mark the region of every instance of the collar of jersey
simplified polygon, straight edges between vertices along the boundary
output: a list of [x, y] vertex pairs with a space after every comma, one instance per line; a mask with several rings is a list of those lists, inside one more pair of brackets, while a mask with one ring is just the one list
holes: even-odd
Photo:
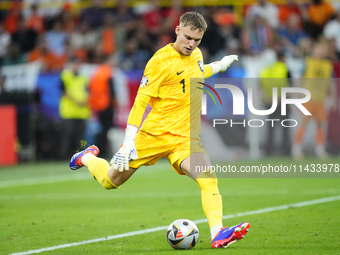
[[169, 43], [167, 46], [171, 48], [172, 50], [173, 51], [179, 55], [177, 56], [181, 56], [179, 57], [186, 59], [191, 57], [195, 50], [196, 52], [196, 49], [195, 49], [190, 56], [186, 56], [181, 54], [175, 50], [172, 46], [174, 43]]

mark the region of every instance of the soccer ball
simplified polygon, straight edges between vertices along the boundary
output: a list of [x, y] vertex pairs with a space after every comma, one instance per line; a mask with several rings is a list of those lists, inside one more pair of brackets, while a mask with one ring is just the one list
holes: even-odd
[[188, 250], [193, 248], [196, 244], [198, 240], [199, 236], [199, 231], [196, 225], [191, 221], [187, 219], [180, 219], [176, 220], [170, 224], [167, 230], [167, 239], [170, 246], [177, 250]]

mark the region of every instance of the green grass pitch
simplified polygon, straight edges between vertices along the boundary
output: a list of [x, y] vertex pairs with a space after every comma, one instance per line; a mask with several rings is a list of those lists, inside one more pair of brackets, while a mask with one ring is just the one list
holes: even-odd
[[[169, 225], [174, 219], [187, 218], [194, 221], [205, 218], [201, 205], [199, 188], [196, 183], [185, 176], [180, 176], [175, 173], [167, 162], [162, 160], [152, 167], [143, 167], [126, 183], [118, 190], [106, 191], [91, 177], [86, 168], [75, 171], [69, 171], [68, 162], [48, 163], [28, 163], [13, 167], [0, 167], [0, 254], [8, 254], [55, 246]], [[165, 230], [122, 238], [42, 252], [42, 254], [190, 254], [340, 254], [340, 200], [318, 204], [226, 219], [223, 223], [230, 226], [246, 221], [251, 222], [250, 230], [245, 239], [225, 249], [212, 250], [210, 244], [210, 235], [207, 222], [198, 224], [201, 239], [192, 251], [175, 251], [167, 243]], [[218, 183], [224, 204], [224, 215], [233, 214], [305, 201], [340, 195], [340, 178], [335, 178], [221, 178]], [[295, 162], [290, 159], [273, 158], [254, 162], [240, 162], [232, 164], [239, 166], [243, 164], [265, 164], [278, 162], [302, 164], [311, 163], [311, 159]], [[324, 163], [339, 163], [338, 158], [332, 158]]]

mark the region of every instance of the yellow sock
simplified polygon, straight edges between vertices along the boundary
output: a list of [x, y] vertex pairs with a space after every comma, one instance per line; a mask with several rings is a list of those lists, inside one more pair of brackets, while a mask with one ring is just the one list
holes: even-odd
[[114, 185], [108, 176], [108, 171], [110, 167], [109, 163], [105, 160], [101, 158], [99, 158], [91, 154], [90, 153], [88, 157], [86, 160], [85, 164], [88, 168], [92, 176], [106, 189], [116, 189], [120, 187], [115, 185]]
[[222, 199], [217, 186], [217, 179], [215, 173], [201, 173], [196, 180], [201, 190], [201, 197], [203, 210], [208, 220], [209, 225], [210, 229], [216, 226], [222, 226], [222, 217], [223, 213], [222, 212], [223, 208], [222, 203]]

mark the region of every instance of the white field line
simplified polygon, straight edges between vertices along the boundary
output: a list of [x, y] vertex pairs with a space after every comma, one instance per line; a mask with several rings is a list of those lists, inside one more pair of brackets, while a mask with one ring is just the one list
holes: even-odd
[[[112, 197], [112, 193], [93, 192], [84, 194], [75, 192], [62, 194], [58, 193], [30, 194], [0, 194], [0, 201], [19, 200], [60, 200], [87, 199], [110, 199], [113, 197], [117, 199], [126, 199], [131, 198], [135, 199], [136, 197], [147, 198], [156, 198], [179, 197], [200, 196], [200, 191], [182, 192], [179, 191], [175, 192], [156, 192], [120, 193], [121, 192], [115, 193]], [[257, 190], [253, 192], [252, 191], [242, 190], [233, 192], [234, 195], [241, 196], [246, 196], [250, 197], [259, 196], [285, 195], [289, 195], [289, 191], [284, 189], [285, 190], [278, 190], [268, 193], [268, 190], [264, 189], [265, 190]], [[300, 193], [306, 195], [335, 195], [340, 194], [340, 189], [324, 189], [318, 191], [310, 190], [306, 190]], [[229, 195], [226, 193], [221, 193], [222, 196]]]
[[[179, 191], [175, 192], [154, 192], [122, 193], [118, 192], [113, 195], [111, 192], [107, 193], [97, 192], [85, 193], [67, 193], [63, 194], [59, 193], [27, 194], [0, 194], [0, 201], [27, 200], [63, 200], [86, 199], [124, 199], [147, 198], [175, 198], [185, 197], [200, 196], [200, 191], [182, 192]], [[279, 195], [288, 194], [288, 192], [276, 191], [278, 192], [272, 192], [269, 194], [267, 190], [262, 190], [264, 191], [258, 192], [237, 191], [232, 194], [239, 196], [244, 196], [253, 197], [260, 196]], [[301, 194], [314, 195], [335, 195], [340, 194], [340, 189], [332, 189], [328, 190], [324, 190], [317, 193], [313, 192], [301, 192]], [[221, 193], [222, 196], [227, 195], [227, 193]]]
[[88, 173], [84, 172], [83, 173], [75, 174], [76, 175], [71, 174], [59, 175], [40, 177], [35, 177], [31, 178], [5, 181], [0, 182], [0, 188], [4, 188], [22, 186], [26, 186], [40, 184], [44, 184], [61, 182], [79, 180], [91, 179], [91, 175], [87, 172]]
[[[47, 184], [54, 183], [71, 181], [80, 180], [91, 180], [92, 177], [91, 177], [90, 173], [86, 170], [87, 171], [78, 172], [75, 174], [73, 173], [61, 175], [55, 175], [39, 177], [35, 177], [23, 179], [0, 181], [0, 188], [7, 188], [12, 187], [25, 186], [41, 184]], [[153, 169], [145, 169], [137, 171], [135, 174], [136, 175], [144, 174], [149, 173], [156, 173], [162, 171], [162, 167], [156, 171]]]
[[84, 194], [78, 193], [63, 194], [57, 193], [47, 193], [34, 195], [30, 195], [22, 194], [14, 195], [0, 194], [0, 201], [8, 200], [12, 201], [13, 200], [35, 200], [39, 199], [44, 200], [55, 200], [78, 199], [108, 199], [113, 198], [117, 199], [138, 198], [138, 197], [143, 198], [156, 198], [179, 197], [185, 197], [200, 196], [200, 191], [195, 191], [191, 192], [171, 192], [173, 193], [165, 192], [149, 192], [127, 193], [116, 193], [112, 195], [114, 193], [88, 193]]
[[[150, 233], [162, 230], [166, 230], [169, 226], [162, 226], [138, 231], [129, 232], [95, 239], [87, 240], [65, 244], [43, 248], [39, 249], [16, 253], [8, 254], [11, 255], [24, 255], [33, 254], [65, 248], [87, 244], [94, 243], [116, 239], [126, 237], [139, 235], [143, 234]], [[228, 215], [223, 216], [223, 219], [227, 219], [239, 217], [249, 215], [255, 215], [270, 212], [288, 209], [291, 208], [295, 208], [318, 204], [340, 200], [340, 194], [339, 196], [335, 196], [318, 199], [307, 201], [300, 202], [292, 204], [288, 204], [279, 206], [270, 207], [244, 212]], [[202, 220], [193, 221], [197, 224], [207, 222], [207, 219], [200, 219]]]

